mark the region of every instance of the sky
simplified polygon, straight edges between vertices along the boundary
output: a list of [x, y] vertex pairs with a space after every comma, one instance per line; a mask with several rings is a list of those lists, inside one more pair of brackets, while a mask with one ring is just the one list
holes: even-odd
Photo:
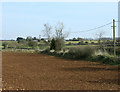
[[[72, 3], [68, 2], [5, 2], [3, 3], [2, 4], [2, 39], [5, 40], [16, 39], [17, 37], [21, 37], [26, 38], [27, 36], [38, 37], [39, 37], [40, 34], [43, 37], [45, 37], [43, 32], [41, 31], [44, 30], [44, 24], [48, 23], [48, 24], [52, 26], [52, 36], [54, 36], [55, 32], [55, 25], [60, 22], [61, 22], [64, 24], [64, 28], [63, 33], [69, 33], [68, 37], [67, 38], [79, 37], [82, 38], [97, 38], [99, 33], [102, 32], [104, 37], [112, 37], [112, 27], [111, 29], [112, 24], [105, 26], [105, 27], [90, 31], [85, 31], [87, 30], [95, 28], [101, 26], [110, 22], [112, 22], [113, 19], [118, 20], [118, 3], [116, 2], [71, 2]], [[118, 31], [116, 26], [116, 34], [117, 36]], [[117, 22], [116, 25], [117, 26]]]

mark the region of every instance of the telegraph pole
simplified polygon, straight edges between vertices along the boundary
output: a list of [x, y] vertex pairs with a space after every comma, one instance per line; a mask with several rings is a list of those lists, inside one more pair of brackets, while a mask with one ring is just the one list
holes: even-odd
[[114, 57], [116, 55], [115, 42], [116, 42], [115, 35], [115, 26], [116, 28], [115, 23], [115, 19], [113, 19], [113, 27], [112, 25], [113, 29], [113, 39], [114, 51]]

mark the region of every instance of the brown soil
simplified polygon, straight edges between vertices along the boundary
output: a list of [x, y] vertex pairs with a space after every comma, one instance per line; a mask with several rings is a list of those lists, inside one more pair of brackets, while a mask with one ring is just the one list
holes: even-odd
[[51, 56], [43, 55], [35, 53], [17, 53], [9, 52], [5, 52], [3, 53], [2, 54], [2, 81], [3, 85], [2, 89], [13, 90], [19, 89], [19, 90], [23, 89], [24, 90], [117, 90], [119, 86], [118, 83], [118, 68], [117, 66], [105, 65], [99, 63], [87, 61], [76, 61], [63, 59]]

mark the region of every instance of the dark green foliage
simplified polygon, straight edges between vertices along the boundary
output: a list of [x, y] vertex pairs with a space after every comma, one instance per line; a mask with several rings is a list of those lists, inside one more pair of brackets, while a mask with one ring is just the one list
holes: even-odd
[[51, 41], [50, 46], [50, 50], [55, 50], [55, 41], [54, 37]]
[[[104, 47], [100, 49], [103, 50], [104, 52], [104, 50], [108, 52], [109, 54], [113, 54], [114, 52], [114, 48], [112, 47], [108, 47], [104, 48]], [[116, 49], [116, 55], [120, 56], [120, 47], [119, 47], [117, 48]]]
[[87, 45], [88, 43], [86, 40], [85, 44]]
[[26, 39], [26, 41], [32, 41], [32, 37], [30, 36], [29, 35]]
[[34, 36], [33, 40], [37, 40], [36, 36], [35, 38]]
[[38, 39], [38, 42], [40, 42], [40, 39]]
[[96, 55], [98, 56], [94, 56], [90, 59], [93, 61], [95, 61], [107, 64], [120, 64], [120, 58], [119, 58], [115, 56], [101, 55]]
[[25, 39], [21, 37], [17, 37], [16, 42], [17, 40], [19, 44], [21, 40], [25, 40]]
[[4, 42], [3, 44], [2, 42], [2, 46], [5, 48], [2, 49], [6, 49], [8, 47], [8, 43]]
[[116, 55], [119, 55], [120, 57], [120, 48], [117, 48], [116, 51]]

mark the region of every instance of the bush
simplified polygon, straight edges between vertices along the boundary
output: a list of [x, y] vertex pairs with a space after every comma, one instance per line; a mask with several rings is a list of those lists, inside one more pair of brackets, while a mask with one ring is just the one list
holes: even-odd
[[86, 46], [87, 47], [71, 47], [69, 51], [68, 52], [67, 57], [75, 59], [84, 59], [92, 56], [94, 52], [94, 49], [90, 47]]
[[55, 49], [56, 51], [60, 51], [64, 46], [64, 38], [60, 38], [62, 39], [56, 39], [55, 42]]
[[53, 38], [50, 44], [50, 50], [55, 50], [55, 42], [54, 38]]
[[4, 42], [3, 41], [2, 45], [4, 48], [2, 49], [6, 49], [8, 47], [8, 43]]
[[29, 46], [33, 48], [35, 48], [37, 46], [37, 42], [33, 41], [29, 41], [28, 43], [28, 47]]
[[116, 54], [119, 55], [120, 55], [120, 48], [117, 48], [116, 50]]
[[118, 57], [110, 55], [97, 55], [92, 57], [92, 61], [95, 61], [107, 64], [120, 64], [119, 60], [120, 62], [120, 59]]

